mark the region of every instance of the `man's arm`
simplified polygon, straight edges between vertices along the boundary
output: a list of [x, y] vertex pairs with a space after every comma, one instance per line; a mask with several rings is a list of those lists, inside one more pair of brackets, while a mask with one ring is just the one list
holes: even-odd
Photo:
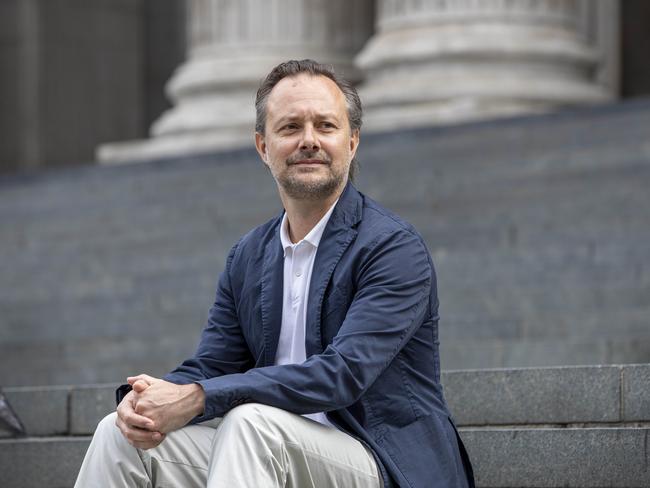
[[184, 426], [204, 411], [205, 395], [201, 386], [195, 382], [208, 378], [245, 370], [252, 361], [251, 355], [239, 326], [230, 283], [230, 267], [237, 245], [231, 249], [226, 262], [226, 268], [219, 278], [214, 305], [210, 311], [208, 325], [204, 330], [199, 349], [195, 357], [185, 362], [161, 380], [144, 374], [127, 378], [128, 383], [133, 389], [124, 396], [117, 409], [117, 425], [125, 436], [134, 446], [144, 448], [154, 447], [164, 439], [164, 434]]
[[233, 374], [199, 381], [206, 394], [205, 412], [201, 420], [221, 416], [236, 405], [246, 402], [258, 402], [302, 414], [339, 409], [354, 403], [374, 382], [412, 336], [430, 311], [429, 298], [434, 276], [427, 251], [419, 236], [405, 229], [379, 235], [373, 243], [358, 276], [357, 291], [338, 334], [322, 354], [312, 356], [303, 363], [251, 369], [245, 373]]

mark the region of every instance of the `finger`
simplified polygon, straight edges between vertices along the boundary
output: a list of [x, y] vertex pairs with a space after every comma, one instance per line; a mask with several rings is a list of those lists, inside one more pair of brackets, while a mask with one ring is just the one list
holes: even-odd
[[150, 443], [154, 442], [159, 443], [162, 439], [162, 434], [158, 432], [153, 432], [141, 429], [127, 427], [123, 433], [124, 437], [131, 443]]
[[141, 413], [136, 412], [135, 408], [137, 404], [137, 399], [134, 394], [134, 392], [130, 392], [121, 403], [117, 406], [117, 418], [126, 425], [152, 430], [154, 426], [154, 421], [145, 416], [139, 414]]
[[134, 383], [139, 380], [145, 381], [148, 385], [150, 385], [156, 381], [156, 378], [150, 376], [145, 374], [141, 374], [136, 376], [127, 377], [127, 381], [132, 387]]
[[129, 425], [125, 423], [118, 417], [115, 422], [120, 431], [129, 442], [133, 441], [142, 442], [160, 442], [165, 436], [165, 434], [158, 431], [153, 431]]
[[151, 384], [149, 384], [143, 380], [138, 379], [134, 382], [132, 386], [134, 391], [136, 391], [136, 393], [141, 393], [147, 389], [150, 385]]
[[137, 413], [131, 409], [125, 409], [118, 413], [119, 418], [123, 421], [126, 425], [146, 430], [152, 430], [154, 427], [154, 422], [150, 419]]
[[130, 443], [135, 447], [144, 450], [146, 450], [157, 447], [164, 439], [164, 437], [158, 441], [144, 442], [138, 442]]

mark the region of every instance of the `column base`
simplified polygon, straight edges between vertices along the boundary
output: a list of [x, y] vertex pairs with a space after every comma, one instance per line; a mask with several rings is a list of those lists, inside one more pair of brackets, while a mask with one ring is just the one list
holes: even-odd
[[99, 164], [109, 165], [135, 163], [171, 158], [179, 156], [254, 147], [254, 137], [251, 129], [241, 129], [232, 127], [197, 132], [174, 134], [148, 139], [109, 143], [100, 145], [96, 152], [96, 158]]

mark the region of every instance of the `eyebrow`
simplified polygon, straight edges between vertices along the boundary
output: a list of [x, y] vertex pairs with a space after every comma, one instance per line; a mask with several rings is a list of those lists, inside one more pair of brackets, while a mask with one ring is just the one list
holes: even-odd
[[[282, 117], [279, 119], [277, 121], [274, 125], [275, 126], [288, 122], [292, 122], [298, 120], [302, 120], [302, 116], [295, 114], [291, 114]], [[316, 114], [316, 119], [319, 120], [329, 119], [333, 119], [338, 121], [338, 118], [335, 112], [326, 112], [322, 113]]]

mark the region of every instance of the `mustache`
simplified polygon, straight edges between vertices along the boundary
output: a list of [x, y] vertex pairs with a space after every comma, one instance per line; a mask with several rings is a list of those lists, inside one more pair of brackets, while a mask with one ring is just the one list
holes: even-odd
[[290, 165], [294, 164], [298, 161], [308, 159], [316, 159], [324, 161], [326, 163], [331, 163], [331, 159], [328, 155], [321, 153], [318, 151], [300, 151], [300, 152], [289, 157], [285, 162]]

